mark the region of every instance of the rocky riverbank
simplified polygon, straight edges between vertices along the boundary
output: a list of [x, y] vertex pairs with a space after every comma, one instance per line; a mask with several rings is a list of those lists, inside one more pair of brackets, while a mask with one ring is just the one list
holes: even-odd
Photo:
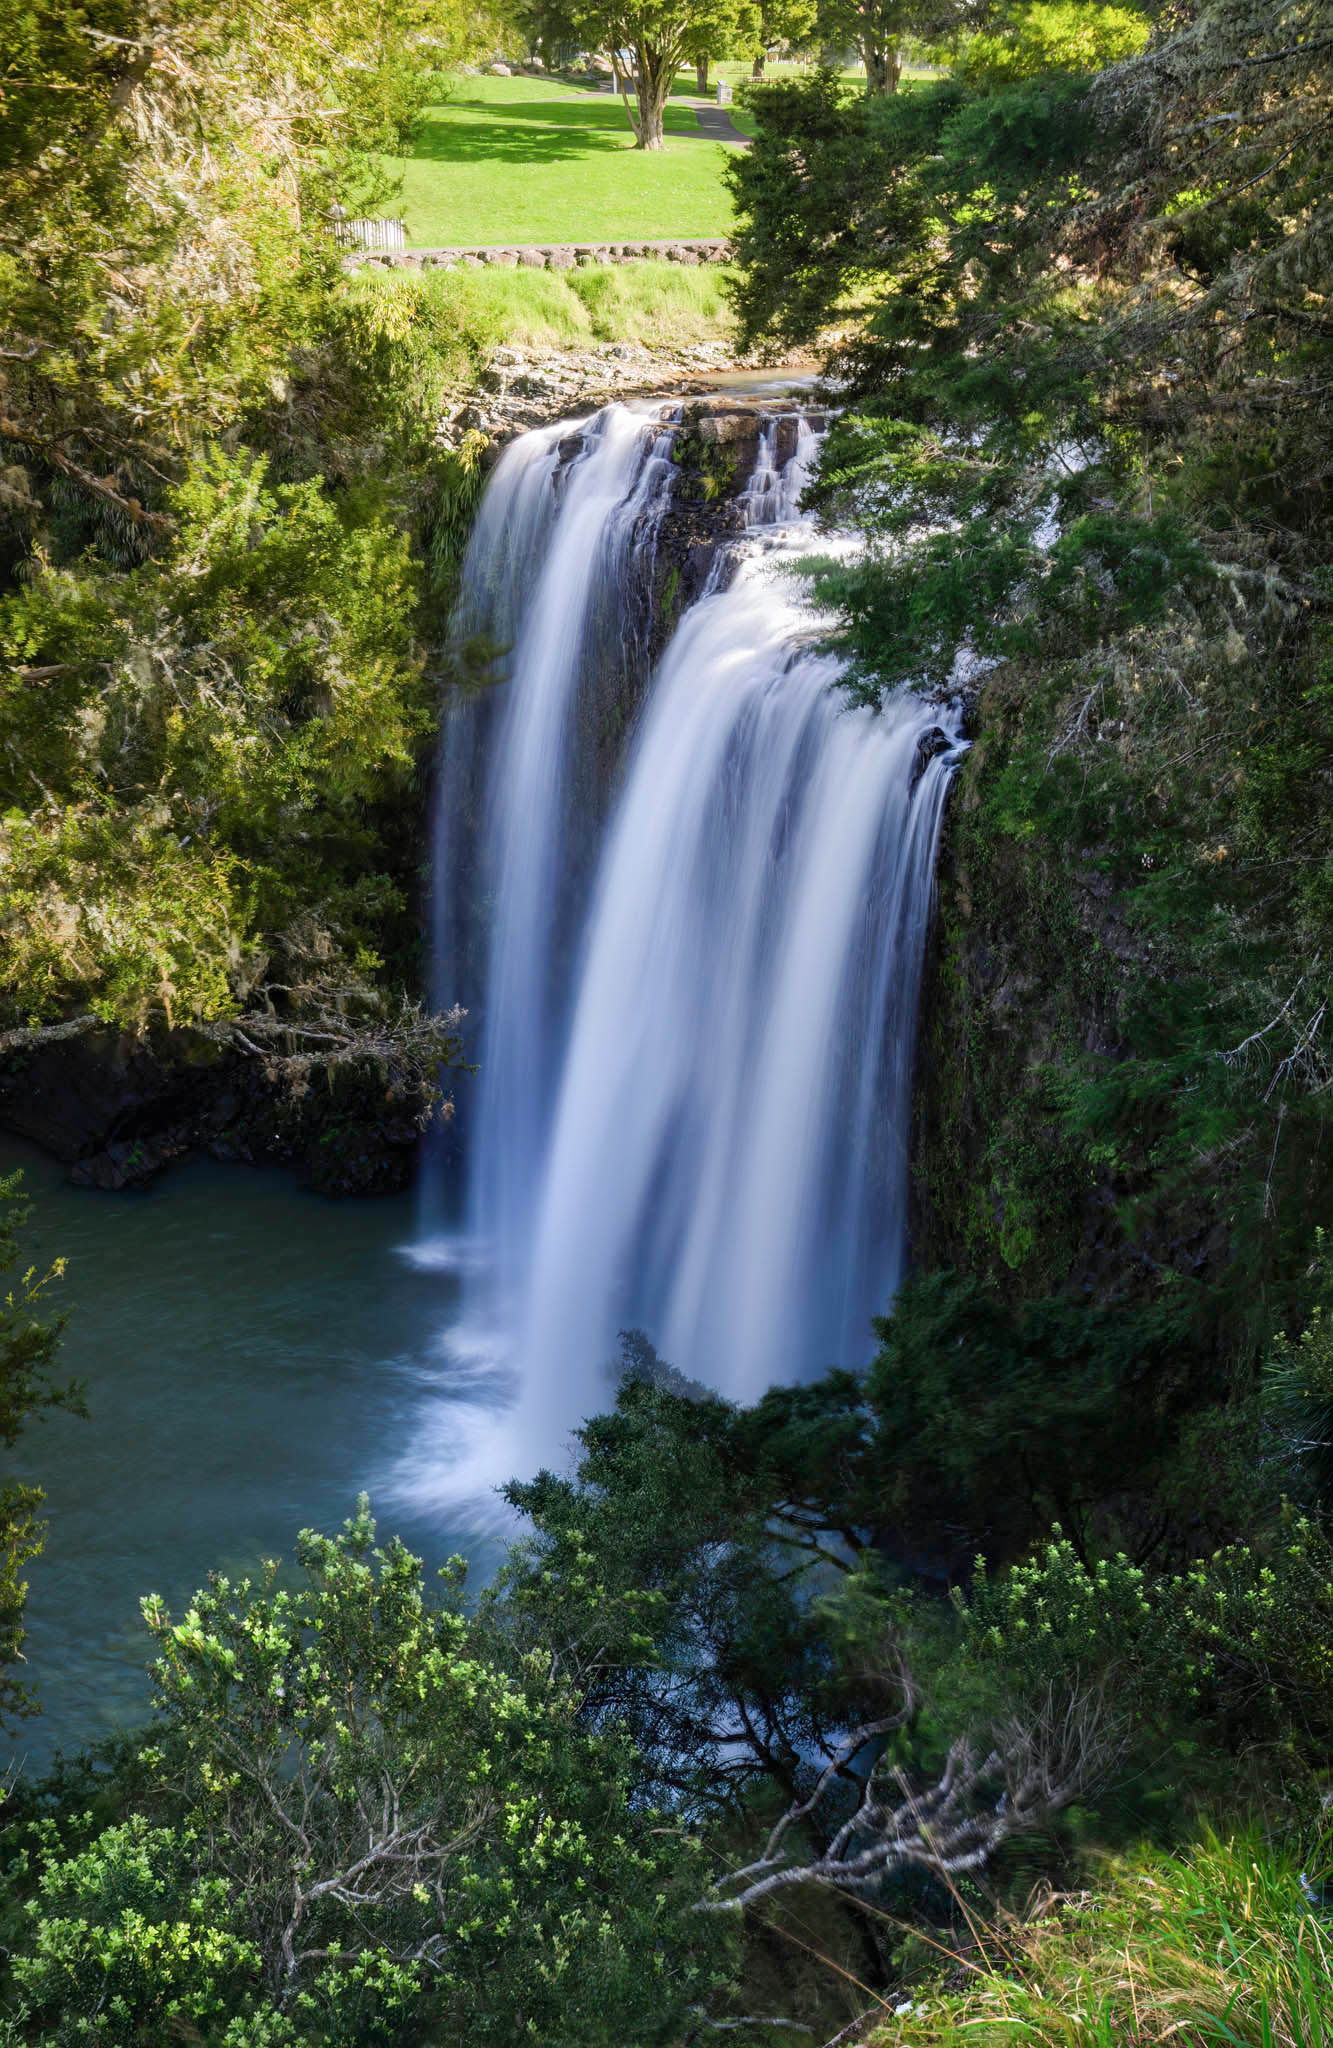
[[[743, 396], [746, 380], [771, 380], [775, 389], [814, 382], [814, 358], [795, 352], [772, 364], [738, 356], [726, 344], [712, 342], [656, 347], [613, 341], [578, 350], [542, 350], [502, 347], [493, 352], [473, 388], [459, 391], [444, 409], [438, 435], [445, 445], [457, 446], [468, 432], [483, 432], [498, 448], [522, 432], [564, 416], [582, 415], [614, 400], [650, 396], [678, 396], [697, 404]], [[743, 389], [733, 393], [726, 388], [733, 381]]]
[[0, 1037], [0, 1127], [33, 1142], [67, 1166], [73, 1184], [112, 1192], [144, 1186], [170, 1164], [195, 1151], [228, 1161], [287, 1165], [319, 1193], [340, 1195], [396, 1192], [410, 1184], [433, 1099], [420, 1074], [392, 1056], [327, 1059], [306, 1064], [258, 1056], [227, 1023], [130, 1034], [87, 1017], [43, 1031], [17, 1031]]

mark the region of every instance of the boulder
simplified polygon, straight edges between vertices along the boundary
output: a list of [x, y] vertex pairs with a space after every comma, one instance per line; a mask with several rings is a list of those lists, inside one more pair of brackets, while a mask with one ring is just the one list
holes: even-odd
[[758, 416], [752, 408], [739, 406], [725, 408], [714, 405], [701, 413], [693, 423], [699, 439], [706, 443], [725, 444], [757, 438], [758, 430]]
[[488, 76], [509, 77], [513, 75], [512, 67], [504, 62], [497, 61], [489, 64], [484, 68]]
[[546, 256], [546, 267], [553, 270], [566, 270], [575, 266], [575, 252], [567, 246], [559, 246], [548, 249]]
[[953, 744], [946, 733], [938, 726], [932, 726], [919, 736], [916, 745], [909, 787], [909, 794], [914, 791], [930, 761], [948, 750]]
[[547, 257], [545, 252], [538, 248], [526, 247], [518, 251], [518, 263], [520, 267], [539, 269], [546, 267]]

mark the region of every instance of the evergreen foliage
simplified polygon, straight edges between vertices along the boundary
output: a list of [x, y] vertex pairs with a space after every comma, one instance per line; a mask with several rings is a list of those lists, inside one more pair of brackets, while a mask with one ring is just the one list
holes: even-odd
[[[0, 441], [0, 906], [7, 934], [0, 1019], [24, 1029], [86, 1013], [131, 1029], [235, 1015], [260, 980], [318, 983], [315, 1011], [353, 997], [363, 1016], [417, 978], [411, 810], [420, 808], [431, 722], [422, 629], [441, 617], [477, 477], [474, 447], [447, 456], [430, 445], [442, 366], [468, 360], [456, 337], [399, 381], [408, 349], [384, 317], [393, 307], [345, 283], [325, 211], [336, 198], [360, 208], [384, 201], [384, 153], [406, 142], [431, 86], [430, 64], [466, 54], [478, 21], [405, 2], [382, 10], [370, 41], [359, 11], [164, 8], [150, 18], [19, 8], [5, 27], [5, 120], [0, 152]], [[318, 974], [290, 972], [293, 955], [324, 962]]]
[[[160, 1652], [153, 1726], [126, 1751], [15, 1799], [5, 1909], [7, 2023], [13, 2042], [197, 2040], [230, 2048], [456, 2040], [582, 2048], [845, 2033], [873, 2005], [903, 2038], [1314, 2044], [1329, 2032], [1322, 1821], [1333, 1653], [1326, 1142], [1333, 852], [1328, 460], [1332, 40], [1319, 0], [1211, 0], [1160, 15], [1038, 2], [978, 19], [863, 7], [823, 32], [870, 39], [865, 96], [826, 71], [754, 92], [755, 145], [731, 173], [741, 218], [736, 310], [748, 342], [828, 346], [846, 400], [809, 493], [815, 512], [868, 538], [809, 569], [862, 706], [904, 687], [967, 692], [975, 743], [956, 790], [924, 1059], [918, 1270], [878, 1326], [875, 1361], [733, 1409], [626, 1337], [615, 1408], [583, 1423], [574, 1471], [519, 1478], [507, 1495], [529, 1524], [481, 1597], [377, 1537], [364, 1501], [339, 1537], [302, 1536], [295, 1574], [209, 1582], [182, 1618], [146, 1604]], [[373, 160], [411, 133], [428, 41], [462, 49], [476, 24], [393, 6], [369, 62], [361, 18], [328, 10], [83, 16], [0, 4], [4, 41], [0, 776], [3, 1023], [22, 1033], [86, 1012], [129, 1028], [235, 1015], [259, 991], [274, 1031], [372, 1010], [411, 978], [411, 808], [431, 730], [425, 643], [445, 604], [476, 487], [475, 448], [440, 456], [426, 426], [444, 380], [477, 353], [450, 284], [393, 290], [342, 281], [322, 215], [330, 198], [374, 204]], [[639, 53], [641, 131], [678, 56], [773, 26], [661, 5], [576, 18]], [[52, 1381], [57, 1334], [27, 1273], [0, 1315], [0, 1437], [75, 1393]], [[38, 1495], [11, 1487], [0, 1502], [0, 1657], [15, 1658]], [[950, 74], [892, 93], [907, 30], [949, 35]], [[1273, 1841], [1199, 1833], [1199, 1808], [1230, 1818], [1241, 1781], [1258, 1788]], [[772, 1869], [780, 1841], [783, 1891], [753, 1894], [736, 1943], [717, 1907], [731, 1880]], [[1021, 1913], [1035, 1881], [1075, 1894], [1039, 1922]]]

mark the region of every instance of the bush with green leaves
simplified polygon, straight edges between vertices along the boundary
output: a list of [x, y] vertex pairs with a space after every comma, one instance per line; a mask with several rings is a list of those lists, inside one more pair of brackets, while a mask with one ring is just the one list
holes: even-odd
[[1122, 1553], [1085, 1560], [1058, 1528], [1033, 1557], [991, 1577], [980, 1562], [969, 1593], [957, 1596], [970, 1658], [1002, 1669], [1017, 1695], [1071, 1680], [1107, 1682], [1125, 1711], [1141, 1720], [1209, 1722], [1228, 1747], [1263, 1737], [1318, 1769], [1333, 1731], [1329, 1689], [1333, 1670], [1333, 1542], [1322, 1523], [1287, 1508], [1271, 1532], [1194, 1559], [1183, 1571], [1154, 1575]]
[[149, 2044], [184, 2026], [231, 2048], [314, 2042], [344, 2048], [456, 2039], [482, 2045], [538, 2038], [556, 2048], [618, 2048], [625, 2041], [670, 2043], [728, 1974], [728, 1936], [692, 1909], [705, 1884], [699, 1844], [636, 1798], [633, 1756], [615, 1728], [589, 1725], [583, 1696], [549, 1648], [516, 1640], [489, 1614], [469, 1609], [457, 1559], [429, 1591], [420, 1562], [395, 1541], [379, 1549], [365, 1500], [339, 1536], [302, 1535], [294, 1577], [269, 1566], [260, 1582], [214, 1579], [177, 1620], [154, 1598], [143, 1611], [159, 1645], [156, 1722], [138, 1774], [158, 1817], [140, 1812], [88, 1836], [87, 1824], [38, 1824], [35, 1891], [12, 1970], [30, 2025], [45, 2041]]
[[1063, 71], [1090, 74], [1137, 54], [1148, 40], [1151, 24], [1145, 13], [1125, 6], [1080, 4], [1080, 0], [1035, 0], [965, 41], [956, 69], [969, 85], [985, 90]]
[[[373, 499], [339, 502], [316, 480], [275, 484], [263, 459], [212, 451], [199, 459], [173, 499], [177, 536], [164, 555], [126, 574], [49, 571], [0, 604], [0, 642], [16, 664], [0, 687], [0, 770], [6, 802], [0, 894], [9, 941], [1, 983], [12, 1014], [25, 1021], [57, 1017], [73, 1002], [128, 1025], [226, 1015], [262, 942], [312, 912], [339, 943], [347, 968], [374, 969], [373, 940], [392, 928], [394, 885], [375, 871], [385, 856], [373, 820], [410, 783], [430, 727], [429, 697], [413, 632], [418, 580], [404, 533]], [[35, 774], [46, 799], [34, 809], [29, 794]]]
[[199, 1844], [188, 1831], [157, 1826], [135, 1816], [100, 1833], [86, 1848], [66, 1854], [53, 1821], [36, 1827], [37, 1842], [23, 1856], [36, 1873], [36, 1894], [27, 1904], [28, 1936], [11, 1967], [23, 2025], [37, 2026], [50, 2048], [72, 2048], [95, 2041], [109, 2048], [140, 2048], [174, 2038], [220, 2041], [229, 2016], [254, 2000], [259, 1984], [259, 1951], [234, 1931], [234, 1917], [224, 1881], [200, 1874]]
[[1296, 1339], [1279, 1333], [1264, 1366], [1263, 1393], [1267, 1413], [1288, 1444], [1302, 1476], [1318, 1497], [1327, 1500], [1333, 1489], [1333, 1266], [1323, 1228], [1316, 1233], [1316, 1251], [1310, 1274], [1313, 1298], [1305, 1326]]

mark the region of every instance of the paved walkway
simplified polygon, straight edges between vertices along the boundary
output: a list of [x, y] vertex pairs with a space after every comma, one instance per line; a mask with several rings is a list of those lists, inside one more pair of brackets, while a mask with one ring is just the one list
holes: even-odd
[[745, 148], [750, 146], [751, 139], [738, 129], [727, 110], [713, 102], [700, 99], [684, 101], [695, 110], [701, 136], [712, 141], [735, 144]]

